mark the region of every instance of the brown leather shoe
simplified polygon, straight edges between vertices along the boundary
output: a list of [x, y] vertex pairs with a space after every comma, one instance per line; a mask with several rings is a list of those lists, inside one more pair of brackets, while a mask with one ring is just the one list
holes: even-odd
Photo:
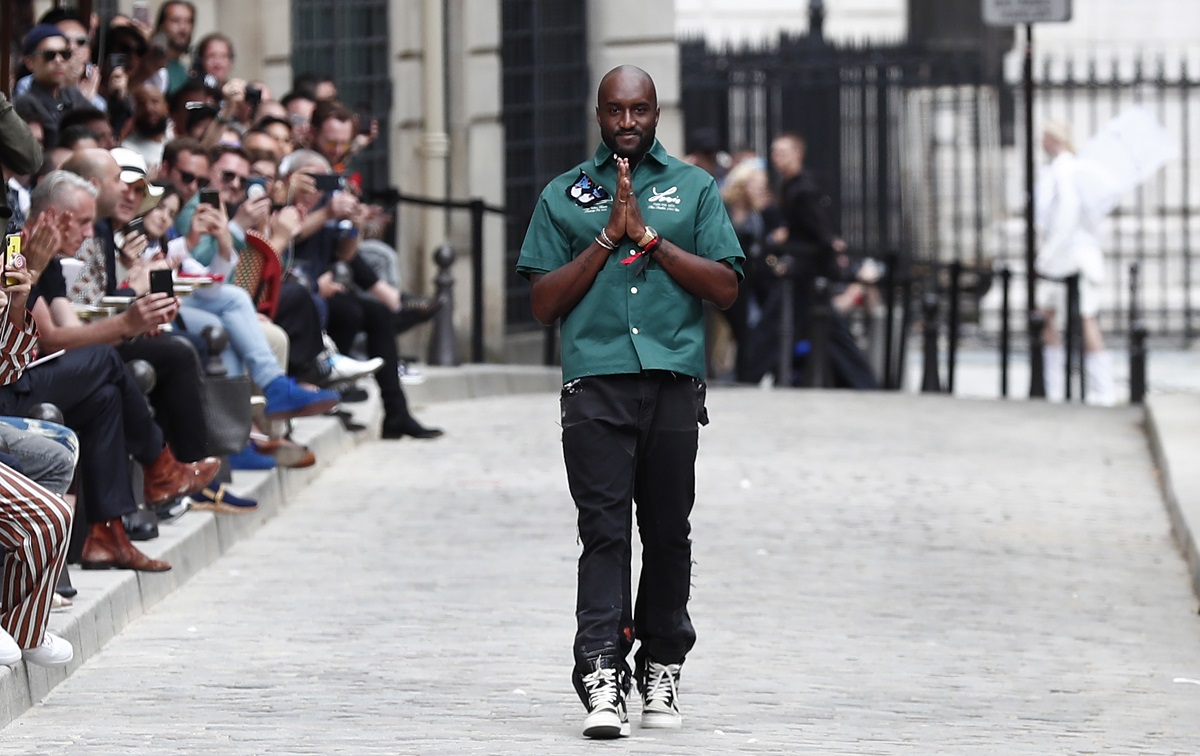
[[208, 457], [193, 463], [182, 463], [176, 460], [168, 448], [164, 447], [158, 458], [143, 469], [145, 501], [151, 506], [163, 503], [178, 497], [202, 490], [214, 479], [220, 467], [220, 459], [215, 457]]
[[107, 521], [93, 524], [90, 528], [82, 549], [81, 562], [83, 569], [129, 569], [138, 571], [159, 572], [170, 570], [171, 566], [168, 562], [150, 558], [133, 546], [124, 529], [120, 517]]
[[294, 442], [289, 439], [283, 438], [261, 442], [254, 442], [254, 445], [259, 452], [273, 457], [279, 466], [290, 468], [305, 468], [313, 466], [316, 462], [315, 454], [306, 446]]

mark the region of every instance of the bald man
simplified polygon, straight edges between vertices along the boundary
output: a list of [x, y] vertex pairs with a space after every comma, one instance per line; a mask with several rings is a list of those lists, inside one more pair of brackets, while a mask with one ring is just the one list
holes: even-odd
[[[576, 506], [582, 551], [579, 561], [573, 684], [587, 711], [582, 734], [591, 738], [616, 738], [630, 733], [625, 703], [632, 683], [628, 657], [639, 640], [633, 673], [642, 697], [642, 728], [680, 728], [682, 720], [678, 700], [680, 668], [697, 637], [687, 609], [691, 577], [690, 513], [695, 499], [695, 462], [700, 424], [706, 424], [704, 301], [725, 309], [734, 303], [744, 257], [712, 175], [669, 155], [655, 137], [659, 111], [654, 83], [645, 70], [625, 65], [605, 74], [598, 88], [596, 114], [602, 142], [592, 157], [553, 180], [541, 194], [520, 253], [516, 271], [530, 280], [533, 313], [545, 325], [561, 319], [563, 388], [561, 399], [563, 449], [570, 489]], [[631, 523], [635, 501], [643, 554], [636, 605], [632, 602]]]

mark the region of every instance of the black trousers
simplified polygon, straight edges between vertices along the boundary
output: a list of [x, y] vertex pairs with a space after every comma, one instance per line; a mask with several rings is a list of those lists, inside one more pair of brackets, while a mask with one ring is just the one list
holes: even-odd
[[94, 345], [70, 350], [51, 361], [27, 370], [17, 382], [0, 388], [0, 414], [25, 416], [34, 405], [45, 402], [53, 403], [62, 411], [65, 424], [79, 435], [81, 486], [88, 521], [92, 523], [105, 521], [135, 511], [136, 503], [132, 489], [128, 461], [130, 454], [141, 464], [148, 464], [158, 457], [163, 447], [163, 435], [152, 419], [146, 400], [116, 350], [110, 346]]
[[[566, 383], [561, 394], [562, 440], [569, 487], [576, 506], [582, 551], [578, 564], [577, 629], [574, 647], [576, 677], [587, 669], [587, 660], [602, 653], [624, 660], [636, 639], [641, 641], [638, 659], [647, 654], [663, 664], [681, 663], [697, 638], [687, 610], [691, 576], [690, 514], [695, 498], [695, 466], [699, 424], [706, 423], [703, 381], [662, 371], [635, 375], [589, 377]], [[631, 544], [634, 503], [643, 552], [636, 604], [631, 601]]]
[[154, 419], [162, 430], [175, 457], [183, 462], [194, 462], [207, 456], [207, 430], [203, 413], [201, 388], [202, 368], [196, 349], [184, 338], [168, 334], [138, 339], [119, 345], [117, 350], [123, 360], [143, 359], [155, 369], [156, 383], [148, 397], [155, 412]]
[[398, 374], [399, 359], [393, 314], [382, 302], [347, 292], [333, 295], [326, 300], [329, 312], [327, 332], [342, 354], [348, 354], [358, 333], [363, 331], [366, 336], [366, 350], [369, 357], [383, 358], [384, 364], [375, 374], [385, 412], [385, 419], [401, 420], [409, 417], [407, 402]]
[[289, 356], [288, 373], [293, 376], [302, 373], [319, 354], [323, 349], [321, 315], [314, 300], [314, 296], [308, 288], [294, 280], [285, 280], [281, 287], [278, 308], [274, 322], [289, 335]]

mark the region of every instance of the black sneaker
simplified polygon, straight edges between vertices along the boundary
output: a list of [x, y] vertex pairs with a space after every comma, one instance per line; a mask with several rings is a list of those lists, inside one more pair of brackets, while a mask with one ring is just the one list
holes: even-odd
[[577, 687], [588, 711], [584, 721], [583, 736], [596, 739], [613, 739], [630, 734], [621, 669], [615, 659], [609, 656], [599, 656], [591, 661], [591, 671], [577, 681]]
[[681, 664], [664, 665], [648, 658], [639, 678], [643, 704], [641, 726], [648, 729], [680, 729], [682, 724], [682, 718], [678, 706], [678, 689]]

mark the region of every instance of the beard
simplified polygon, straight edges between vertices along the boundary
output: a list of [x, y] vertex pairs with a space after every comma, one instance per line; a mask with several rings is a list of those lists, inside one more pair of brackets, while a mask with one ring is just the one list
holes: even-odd
[[[602, 134], [602, 139], [606, 146], [615, 154], [620, 157], [632, 160], [637, 160], [647, 152], [652, 144], [655, 137], [655, 131], [652, 127], [648, 132], [638, 129], [626, 131], [614, 131]], [[617, 136], [624, 136], [629, 134], [636, 134], [639, 138], [635, 147], [627, 151], [618, 144]]]
[[167, 131], [168, 121], [167, 117], [155, 118], [138, 117], [134, 120], [135, 129], [139, 135], [149, 138], [157, 138], [165, 135]]

